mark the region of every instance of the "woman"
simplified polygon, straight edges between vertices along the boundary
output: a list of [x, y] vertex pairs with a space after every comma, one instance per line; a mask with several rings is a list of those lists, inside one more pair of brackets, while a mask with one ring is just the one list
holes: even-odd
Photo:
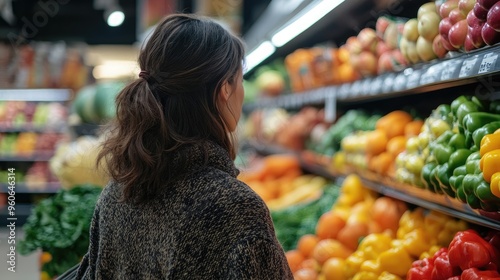
[[262, 200], [246, 185], [236, 179], [238, 172], [234, 165], [235, 151], [234, 142], [229, 135], [235, 131], [240, 116], [244, 94], [242, 83], [242, 64], [244, 49], [241, 41], [211, 20], [191, 15], [170, 15], [160, 23], [139, 55], [140, 77], [124, 88], [117, 98], [117, 117], [110, 134], [105, 141], [100, 157], [110, 174], [112, 181], [104, 190], [97, 204], [91, 226], [89, 251], [85, 256], [78, 271], [78, 279], [293, 279], [282, 248], [276, 238], [269, 212]]

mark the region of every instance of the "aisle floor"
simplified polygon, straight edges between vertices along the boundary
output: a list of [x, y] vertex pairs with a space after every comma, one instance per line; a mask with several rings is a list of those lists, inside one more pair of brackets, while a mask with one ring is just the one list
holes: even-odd
[[[39, 253], [34, 253], [28, 256], [20, 256], [18, 252], [16, 252], [16, 272], [11, 272], [8, 270], [9, 264], [7, 264], [9, 249], [10, 245], [7, 243], [8, 237], [8, 231], [6, 227], [0, 229], [0, 258], [1, 262], [0, 269], [0, 280], [39, 280], [40, 276], [38, 267], [38, 263]], [[22, 230], [18, 229], [16, 231], [16, 241], [21, 239], [23, 236]]]

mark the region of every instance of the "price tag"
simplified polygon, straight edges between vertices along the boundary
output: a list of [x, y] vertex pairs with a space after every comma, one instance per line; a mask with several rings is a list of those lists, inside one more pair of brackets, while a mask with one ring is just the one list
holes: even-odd
[[407, 80], [407, 89], [411, 89], [415, 88], [420, 85], [419, 84], [421, 75], [421, 70], [414, 70], [409, 76]]
[[345, 84], [342, 84], [338, 90], [338, 93], [339, 97], [343, 99], [347, 99], [350, 95], [349, 88], [348, 84], [344, 83]]
[[498, 56], [498, 54], [496, 53], [487, 53], [489, 54], [485, 54], [479, 68], [478, 74], [481, 74], [489, 72], [494, 70]]
[[372, 82], [374, 80], [371, 78], [367, 79], [366, 78], [363, 82], [362, 91], [363, 95], [367, 96], [368, 95], [370, 94]]
[[385, 77], [384, 82], [382, 88], [382, 92], [385, 93], [389, 93], [392, 91], [395, 77], [395, 75], [394, 73], [390, 73]]
[[449, 80], [456, 77], [456, 73], [458, 68], [463, 62], [463, 61], [457, 59], [453, 59], [445, 62], [443, 64], [441, 75], [441, 79], [439, 80], [444, 81]]
[[472, 75], [474, 67], [475, 66], [477, 62], [479, 57], [478, 55], [474, 55], [473, 57], [468, 58], [464, 60], [459, 74], [459, 78], [467, 77]]
[[359, 80], [353, 83], [350, 89], [350, 93], [352, 97], [354, 97], [359, 96], [361, 89], [361, 81]]
[[394, 81], [394, 85], [393, 90], [396, 91], [401, 91], [405, 89], [406, 87], [406, 85], [407, 79], [405, 74], [401, 72], [398, 75]]
[[437, 81], [441, 70], [441, 65], [440, 67], [439, 63], [428, 68], [426, 72], [423, 74], [422, 75], [420, 81], [420, 85], [424, 85], [433, 83]]
[[325, 121], [328, 122], [334, 122], [336, 118], [336, 95], [337, 94], [333, 93], [327, 96], [325, 100]]
[[371, 88], [370, 93], [373, 95], [378, 94], [381, 90], [383, 82], [383, 80], [382, 76], [377, 76], [373, 81], [371, 85]]

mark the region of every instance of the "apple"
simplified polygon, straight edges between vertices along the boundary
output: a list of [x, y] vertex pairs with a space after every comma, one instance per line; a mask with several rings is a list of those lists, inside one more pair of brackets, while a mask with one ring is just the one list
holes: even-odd
[[462, 20], [467, 18], [466, 17], [467, 13], [464, 13], [457, 8], [456, 8], [451, 11], [450, 10], [449, 18], [452, 24], [453, 25]]
[[472, 10], [474, 15], [479, 19], [484, 20], [486, 20], [487, 19], [488, 9], [485, 8], [478, 3], [475, 3], [473, 10]]
[[389, 47], [389, 48], [394, 49], [396, 49], [398, 46], [399, 36], [398, 25], [395, 23], [391, 23], [387, 28], [385, 33], [384, 36], [384, 40]]
[[496, 3], [499, 1], [497, 0], [477, 0], [477, 4], [478, 3], [483, 7], [488, 10]]
[[439, 9], [439, 14], [443, 19], [448, 17], [451, 10], [452, 10], [458, 7], [458, 1], [447, 1], [442, 4]]
[[357, 54], [361, 53], [362, 49], [362, 46], [357, 37], [353, 36], [354, 37], [349, 37], [346, 42], [346, 47], [349, 52], [351, 56]]
[[487, 22], [489, 26], [497, 31], [500, 31], [500, 1], [496, 3], [490, 8], [490, 9], [487, 15]]
[[406, 51], [407, 57], [410, 62], [414, 64], [420, 62], [420, 58], [417, 52], [416, 43], [414, 42], [407, 42]]
[[466, 37], [465, 41], [464, 42], [464, 48], [466, 52], [469, 52], [477, 48], [473, 45], [473, 44], [469, 34]]
[[482, 31], [482, 37], [484, 41], [487, 45], [493, 45], [499, 42], [500, 42], [500, 32], [498, 32], [494, 29], [487, 23], [486, 22], [483, 26]]
[[433, 42], [427, 40], [423, 37], [419, 37], [417, 40], [416, 47], [417, 53], [419, 57], [422, 61], [431, 61], [431, 60], [436, 58], [437, 57], [433, 50]]
[[382, 74], [386, 72], [394, 71], [391, 54], [390, 52], [386, 52], [379, 57], [378, 61], [377, 74]]
[[470, 11], [467, 16], [466, 19], [468, 26], [471, 27], [475, 25], [477, 25], [477, 23], [481, 21], [486, 21], [481, 19], [477, 18], [474, 12], [475, 11]]
[[401, 52], [404, 58], [408, 61], [410, 61], [407, 55], [408, 40], [407, 39], [403, 37], [400, 41], [399, 44], [399, 49]]
[[383, 54], [390, 51], [391, 50], [384, 41], [380, 40], [377, 44], [376, 53], [379, 58], [382, 54]]
[[434, 13], [427, 13], [423, 15], [422, 15], [420, 19], [418, 21], [418, 32], [420, 36], [425, 38], [426, 40], [431, 41], [433, 40], [435, 36], [439, 34], [439, 26], [441, 19], [438, 14]]
[[415, 42], [418, 38], [419, 37], [418, 26], [419, 23], [416, 18], [412, 18], [405, 23], [403, 30], [403, 37], [407, 39], [409, 41]]
[[470, 38], [473, 45], [477, 48], [483, 47], [485, 43], [482, 37], [482, 29], [485, 23], [486, 22], [479, 22], [479, 23], [473, 26], [468, 28], [468, 35]]
[[365, 29], [361, 30], [357, 37], [358, 37], [358, 41], [359, 41], [363, 50], [369, 51], [374, 53], [376, 52], [376, 48], [377, 42], [378, 41], [377, 36], [375, 30], [374, 30], [370, 28], [363, 28]]
[[457, 49], [463, 46], [468, 30], [468, 26], [466, 21], [465, 19], [460, 21], [453, 25], [449, 32], [448, 37], [450, 44]]
[[436, 36], [433, 41], [432, 48], [433, 51], [439, 59], [445, 57], [446, 53], [448, 52], [444, 47], [442, 43], [442, 38], [440, 34]]
[[391, 53], [393, 61], [393, 65], [395, 62], [396, 66], [406, 66], [408, 65], [408, 61], [407, 60], [403, 55], [401, 51], [397, 49], [398, 50], [392, 50]]
[[363, 52], [359, 54], [358, 58], [356, 61], [356, 65], [352, 65], [364, 76], [368, 76], [375, 75], [377, 72], [377, 59], [373, 53], [367, 51], [363, 51]]
[[383, 38], [383, 34], [384, 34], [387, 28], [391, 22], [391, 20], [384, 16], [382, 16], [378, 18], [376, 22], [376, 29], [375, 27], [376, 32], [379, 37], [379, 38]]
[[424, 14], [431, 13], [438, 13], [436, 5], [434, 2], [430, 2], [423, 4], [418, 10], [417, 15], [417, 19], [420, 20], [420, 19]]
[[448, 40], [448, 35], [449, 31], [453, 25], [451, 22], [450, 18], [446, 18], [442, 20], [441, 21], [439, 25], [439, 32], [442, 37], [447, 40]]
[[459, 10], [465, 15], [467, 14], [473, 9], [474, 5], [477, 2], [474, 0], [459, 0], [458, 5]]

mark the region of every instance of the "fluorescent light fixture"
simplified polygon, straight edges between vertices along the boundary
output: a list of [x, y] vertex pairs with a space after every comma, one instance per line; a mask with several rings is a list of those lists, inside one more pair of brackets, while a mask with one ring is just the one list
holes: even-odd
[[131, 61], [119, 60], [117, 61], [106, 61], [103, 63], [94, 67], [93, 71], [93, 75], [95, 79], [111, 79], [126, 78], [130, 77], [137, 76], [139, 72], [139, 68], [136, 61]]
[[124, 21], [125, 17], [124, 13], [120, 10], [115, 10], [111, 12], [107, 18], [107, 24], [112, 27], [120, 26]]
[[269, 41], [264, 41], [264, 42], [260, 44], [257, 48], [247, 55], [245, 60], [246, 66], [245, 72], [249, 71], [259, 64], [274, 53], [276, 49], [274, 45]]
[[280, 47], [284, 45], [304, 31], [310, 27], [335, 8], [345, 0], [323, 0], [317, 4], [306, 12], [301, 16], [290, 23], [285, 27], [273, 35], [271, 40], [275, 47]]

